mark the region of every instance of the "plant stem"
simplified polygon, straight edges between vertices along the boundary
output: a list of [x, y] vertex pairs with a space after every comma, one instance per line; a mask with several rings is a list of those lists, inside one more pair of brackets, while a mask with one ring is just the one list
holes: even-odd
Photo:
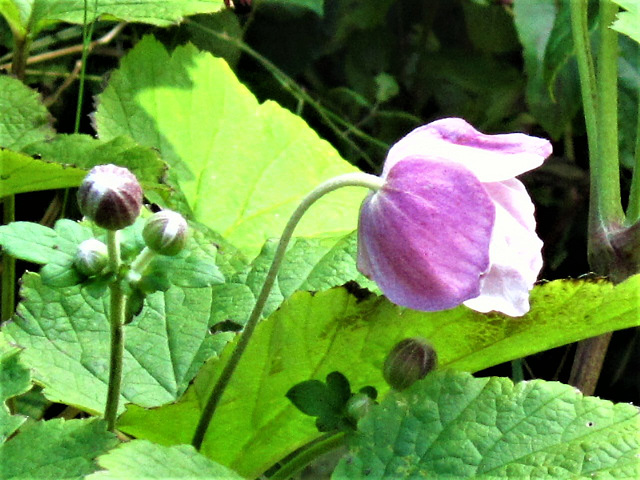
[[84, 7], [83, 28], [82, 32], [83, 40], [83, 46], [82, 51], [78, 90], [78, 95], [74, 128], [74, 133], [78, 133], [80, 125], [82, 106], [83, 102], [85, 79], [86, 63], [91, 46], [91, 40], [95, 23], [93, 20], [88, 26], [87, 23], [87, 0], [84, 0]]
[[14, 34], [14, 44], [15, 44], [11, 66], [11, 72], [18, 80], [24, 81], [26, 68], [30, 45], [30, 38], [28, 32], [26, 35], [20, 35]]
[[123, 291], [121, 278], [119, 274], [120, 266], [120, 248], [118, 236], [119, 231], [108, 231], [107, 242], [110, 269], [115, 276], [109, 287], [110, 291], [110, 366], [107, 396], [104, 416], [107, 423], [107, 429], [112, 432], [115, 430], [122, 378], [122, 369], [124, 350], [124, 331], [123, 327], [125, 319], [126, 303], [126, 297]]
[[[5, 251], [2, 255], [2, 313], [1, 320], [6, 322], [13, 314], [15, 305], [15, 258], [11, 256]], [[6, 225], [15, 221], [15, 195], [8, 195], [3, 200], [3, 224]]]
[[[632, 225], [640, 221], [640, 92], [638, 92], [637, 115], [637, 120], [636, 139], [634, 157], [635, 155], [635, 163], [633, 171], [628, 204], [626, 215], [626, 221], [627, 225]], [[637, 47], [639, 60], [640, 62], [640, 47]]]
[[572, 34], [575, 47], [579, 74], [583, 105], [590, 157], [597, 155], [598, 150], [597, 145], [598, 134], [597, 127], [597, 105], [595, 71], [589, 38], [587, 11], [588, 9], [588, 3], [583, 0], [571, 0], [570, 4], [571, 12], [571, 16]]
[[568, 383], [576, 387], [585, 395], [592, 395], [595, 391], [612, 333], [610, 332], [599, 336], [583, 340], [578, 343]]
[[271, 476], [269, 480], [287, 480], [322, 455], [343, 445], [344, 444], [345, 432], [338, 432], [340, 433], [328, 434], [319, 440], [317, 439], [309, 443], [299, 454], [294, 457]]
[[[588, 249], [590, 267], [600, 273], [612, 274], [614, 257], [606, 237], [613, 227], [618, 226], [625, 220], [621, 204], [619, 163], [618, 154], [617, 85], [618, 45], [617, 33], [610, 28], [619, 8], [609, 0], [600, 0], [599, 51], [595, 92], [593, 70], [587, 24], [587, 13], [588, 3], [581, 0], [571, 0], [573, 37], [576, 47], [589, 145], [590, 177], [590, 191]], [[594, 393], [611, 337], [609, 333], [579, 342], [574, 359], [569, 382], [588, 396]]]
[[261, 317], [264, 307], [272, 288], [289, 242], [298, 223], [301, 218], [311, 205], [324, 195], [339, 188], [347, 186], [360, 186], [376, 190], [382, 187], [383, 182], [381, 178], [360, 172], [341, 175], [326, 181], [317, 187], [305, 197], [293, 213], [284, 229], [276, 250], [273, 260], [253, 309], [243, 330], [239, 335], [239, 339], [231, 356], [222, 371], [204, 407], [191, 444], [199, 450], [213, 415], [220, 400]]
[[617, 108], [618, 96], [618, 33], [610, 28], [618, 11], [618, 7], [610, 0], [600, 0], [600, 43], [596, 78], [598, 99], [597, 110], [598, 150], [596, 156], [590, 155], [591, 196], [595, 198], [597, 220], [604, 223], [604, 228], [608, 229], [612, 224], [620, 225], [624, 218], [621, 202], [619, 161], [618, 148], [618, 112]]
[[512, 379], [515, 384], [524, 380], [524, 375], [523, 364], [524, 360], [521, 358], [519, 358], [511, 361], [512, 375]]

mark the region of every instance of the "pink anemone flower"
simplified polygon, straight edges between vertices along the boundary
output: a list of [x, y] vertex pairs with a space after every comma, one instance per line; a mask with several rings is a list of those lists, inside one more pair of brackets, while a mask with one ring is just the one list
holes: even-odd
[[419, 127], [397, 142], [389, 151], [382, 174], [384, 184], [379, 190], [371, 192], [362, 204], [359, 222], [358, 269], [375, 281], [389, 300], [399, 305], [422, 311], [444, 310], [462, 304], [481, 312], [498, 311], [511, 316], [522, 316], [529, 310], [529, 294], [542, 266], [542, 242], [535, 233], [534, 207], [523, 185], [515, 176], [540, 166], [553, 150], [549, 141], [519, 133], [494, 135], [481, 134], [461, 118], [447, 118]]

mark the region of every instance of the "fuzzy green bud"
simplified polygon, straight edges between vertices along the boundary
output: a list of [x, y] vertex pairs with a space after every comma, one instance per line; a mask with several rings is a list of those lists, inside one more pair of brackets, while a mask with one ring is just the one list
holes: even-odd
[[84, 179], [78, 191], [78, 203], [81, 213], [99, 226], [108, 230], [119, 230], [133, 224], [140, 213], [143, 197], [142, 190], [135, 176], [128, 169], [112, 165], [101, 165], [93, 168]]
[[108, 263], [108, 250], [106, 245], [98, 240], [92, 238], [82, 242], [78, 247], [74, 261], [74, 265], [79, 272], [86, 276], [92, 276], [98, 274], [104, 270]]
[[383, 375], [388, 384], [393, 388], [397, 390], [402, 390], [407, 388], [418, 380], [423, 378], [431, 371], [436, 368], [437, 362], [437, 354], [431, 345], [424, 340], [419, 338], [410, 338], [401, 341], [391, 350], [385, 362], [383, 370]]
[[176, 212], [169, 210], [163, 210], [152, 215], [147, 221], [143, 230], [143, 237], [146, 245], [153, 251], [162, 255], [173, 256], [178, 254], [185, 247], [188, 237], [188, 226], [186, 221], [183, 216]]
[[347, 401], [346, 410], [347, 415], [353, 422], [355, 424], [369, 412], [376, 402], [366, 394], [362, 393], [356, 393]]

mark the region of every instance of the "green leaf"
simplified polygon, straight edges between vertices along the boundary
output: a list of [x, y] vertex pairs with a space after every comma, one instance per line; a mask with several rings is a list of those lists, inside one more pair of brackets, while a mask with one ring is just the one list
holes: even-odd
[[27, 392], [31, 387], [31, 378], [29, 370], [20, 362], [19, 357], [20, 350], [14, 346], [10, 345], [0, 332], [0, 445], [21, 426], [27, 417], [16, 415], [11, 415], [9, 409], [5, 406], [5, 402], [9, 399]]
[[[86, 174], [86, 171], [97, 165], [108, 164], [115, 164], [127, 168], [134, 173], [144, 189], [147, 197], [151, 191], [157, 190], [162, 191], [160, 184], [166, 172], [166, 166], [161, 160], [157, 152], [150, 148], [136, 144], [131, 138], [125, 136], [113, 138], [109, 141], [95, 138], [89, 135], [80, 134], [62, 135], [57, 135], [50, 140], [29, 144], [23, 149], [25, 153], [36, 156], [46, 161], [74, 167], [73, 171], [78, 172], [79, 178], [73, 184], [64, 186], [78, 186]], [[81, 176], [77, 169], [83, 169]]]
[[538, 0], [533, 2], [518, 2], [514, 4], [514, 22], [523, 50], [527, 78], [526, 99], [531, 112], [552, 137], [557, 138], [564, 133], [566, 126], [576, 114], [581, 105], [577, 69], [575, 61], [568, 61], [573, 54], [573, 45], [570, 32], [569, 15], [569, 1], [564, 1], [559, 3], [554, 0]]
[[[159, 42], [147, 36], [122, 60], [120, 69], [111, 75], [109, 86], [100, 96], [96, 120], [100, 138], [107, 139], [129, 134], [137, 143], [158, 149], [171, 168], [171, 178], [184, 194], [194, 219], [220, 233], [249, 257], [255, 256], [267, 238], [278, 237], [290, 215], [303, 197], [322, 181], [356, 169], [347, 163], [300, 118], [271, 101], [261, 104], [238, 80], [224, 61], [202, 52], [190, 45], [179, 47], [170, 55]], [[297, 236], [343, 235], [355, 228], [358, 208], [366, 191], [352, 188], [335, 192], [312, 207], [297, 229]]]
[[30, 157], [30, 156], [8, 150], [0, 149], [0, 197], [21, 193], [51, 189], [66, 188], [78, 186], [86, 174], [86, 171]]
[[626, 10], [619, 13], [616, 20], [611, 27], [613, 29], [623, 34], [640, 43], [640, 4], [635, 0], [611, 0], [616, 4]]
[[289, 5], [298, 7], [310, 10], [316, 13], [320, 16], [324, 15], [324, 0], [275, 0], [274, 3], [283, 4], [280, 6], [289, 6]]
[[[441, 312], [417, 312], [397, 307], [381, 297], [356, 297], [342, 287], [315, 294], [298, 291], [266, 320], [260, 323], [219, 406], [203, 445], [203, 454], [249, 477], [257, 476], [278, 460], [315, 437], [317, 433], [309, 419], [295, 410], [284, 396], [294, 384], [311, 379], [321, 379], [336, 369], [348, 378], [354, 390], [366, 385], [374, 386], [382, 396], [389, 390], [381, 374], [386, 355], [399, 340], [416, 336], [427, 338], [436, 350], [442, 367], [474, 371], [609, 331], [640, 325], [640, 305], [638, 298], [640, 274], [614, 287], [605, 280], [571, 280], [550, 282], [536, 287], [532, 293], [532, 309], [528, 315], [518, 318], [495, 314], [480, 314], [464, 307]], [[207, 364], [180, 402], [151, 411], [131, 406], [121, 418], [119, 428], [128, 433], [164, 444], [189, 443], [195, 428], [201, 407], [231, 351], [228, 347], [220, 361]]]
[[214, 479], [239, 480], [243, 478], [227, 468], [212, 461], [201, 455], [191, 445], [183, 445], [171, 447], [162, 446], [141, 440], [136, 440], [124, 444], [104, 455], [98, 458], [99, 465], [106, 470], [97, 472], [88, 476], [85, 480], [129, 480], [133, 479], [182, 480], [200, 479], [207, 480]]
[[[74, 261], [79, 244], [85, 240], [95, 237], [106, 243], [106, 234], [100, 229], [92, 230], [90, 225], [61, 218], [55, 225], [54, 229], [30, 222], [16, 222], [0, 227], [0, 244], [6, 252], [17, 258], [31, 262], [45, 265], [40, 272], [44, 284], [65, 288], [79, 283], [86, 279], [75, 268]], [[154, 258], [145, 273], [143, 280], [149, 284], [160, 285], [165, 289], [171, 284], [183, 287], [202, 287], [223, 283], [224, 279], [216, 264], [216, 247], [212, 245], [209, 238], [197, 230], [192, 229], [192, 233], [183, 251], [173, 258], [159, 255]], [[121, 230], [121, 243], [123, 261], [131, 262], [145, 246], [142, 234], [145, 222], [144, 218], [140, 218], [131, 226]]]
[[[54, 133], [50, 125], [51, 118], [46, 108], [41, 102], [38, 93], [16, 79], [2, 74], [0, 78], [0, 147], [18, 150], [30, 143], [50, 138]], [[2, 176], [6, 175], [3, 168]], [[0, 2], [0, 9], [4, 5]]]
[[[76, 406], [87, 411], [98, 413], [103, 411], [107, 388], [109, 347], [108, 297], [96, 298], [80, 285], [64, 288], [56, 288], [44, 285], [37, 274], [29, 273], [23, 277], [21, 293], [23, 298], [13, 320], [2, 329], [14, 342], [23, 347], [22, 361], [32, 369], [34, 379], [45, 387], [44, 392], [49, 400]], [[212, 335], [208, 332], [211, 307], [211, 288], [182, 288], [173, 286], [166, 291], [147, 295], [142, 312], [129, 324], [125, 326], [125, 349], [120, 409], [127, 401], [150, 407], [173, 401], [180, 396], [205, 360], [219, 353], [230, 338], [230, 334], [224, 333]]]
[[640, 415], [637, 408], [627, 404], [615, 404], [592, 397], [585, 397], [574, 388], [560, 383], [536, 380], [514, 384], [506, 378], [474, 378], [469, 373], [453, 372], [434, 372], [404, 392], [393, 392], [359, 422], [358, 431], [349, 437], [350, 452], [341, 460], [332, 477], [338, 479], [426, 478], [519, 478], [636, 478], [640, 469], [639, 446]]
[[93, 459], [107, 451], [118, 443], [114, 434], [106, 431], [106, 425], [103, 421], [94, 419], [86, 420], [69, 420], [55, 419], [44, 422], [36, 422], [21, 430], [18, 435], [0, 446], [0, 458], [3, 480], [19, 479], [58, 480], [80, 480], [97, 469]]
[[219, 11], [224, 5], [216, 0], [136, 0], [124, 2], [120, 0], [49, 0], [3, 0], [0, 4], [0, 12], [18, 32], [23, 35], [30, 31], [33, 36], [46, 26], [60, 21], [79, 24], [83, 24], [85, 16], [85, 2], [87, 7], [86, 17], [89, 23], [100, 17], [106, 19], [116, 19], [121, 21], [146, 23], [161, 26], [167, 26], [181, 21], [184, 16], [192, 15], [198, 13], [207, 13]]
[[92, 237], [91, 229], [71, 220], [62, 219], [57, 222], [54, 229], [30, 222], [15, 222], [0, 227], [0, 246], [10, 255], [20, 259], [39, 264], [46, 264], [41, 271], [44, 281], [51, 285], [66, 286], [73, 285], [82, 281], [82, 277], [73, 265], [78, 245], [83, 241]]
[[307, 415], [318, 417], [315, 424], [320, 432], [327, 432], [340, 429], [346, 426], [345, 421], [346, 407], [351, 394], [350, 382], [339, 372], [332, 372], [326, 376], [326, 382], [311, 380], [300, 382], [287, 391], [286, 396], [299, 410]]
[[[353, 281], [374, 291], [378, 291], [376, 284], [365, 277], [357, 270], [356, 262], [357, 250], [357, 231], [344, 236], [330, 237], [311, 239], [293, 238], [277, 275], [275, 283], [264, 311], [265, 316], [276, 310], [283, 301], [299, 290], [318, 292]], [[247, 285], [256, 298], [263, 284], [277, 247], [277, 240], [268, 240], [260, 254], [253, 262], [247, 271], [233, 278], [232, 281], [241, 282]]]

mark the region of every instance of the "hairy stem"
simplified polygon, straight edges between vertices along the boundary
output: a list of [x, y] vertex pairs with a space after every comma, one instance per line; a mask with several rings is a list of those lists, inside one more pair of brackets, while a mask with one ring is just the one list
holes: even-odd
[[196, 449], [200, 449], [209, 425], [219, 402], [245, 350], [262, 314], [266, 302], [273, 286], [287, 247], [297, 224], [311, 205], [324, 195], [339, 188], [347, 186], [360, 186], [376, 190], [382, 187], [382, 180], [378, 177], [358, 172], [338, 176], [323, 183], [317, 187], [308, 195], [302, 201], [290, 218], [284, 229], [278, 245], [271, 265], [248, 321], [240, 335], [234, 351], [223, 369], [209, 397], [201, 414], [193, 439], [192, 444]]
[[339, 447], [344, 444], [345, 434], [343, 431], [338, 433], [328, 434], [321, 438], [311, 442], [301, 449], [301, 451], [271, 476], [269, 480], [287, 480], [293, 476], [322, 455]]
[[[609, 27], [615, 18], [618, 7], [609, 0], [600, 0], [599, 50], [597, 72], [597, 77], [593, 77], [593, 63], [591, 58], [587, 24], [587, 11], [588, 3], [581, 0], [571, 0], [573, 37], [576, 45], [589, 146], [590, 176], [590, 191], [588, 249], [591, 268], [600, 273], [611, 274], [615, 258], [606, 237], [613, 227], [622, 223], [624, 218], [621, 202], [618, 152], [617, 87], [618, 34]], [[575, 356], [569, 382], [587, 395], [591, 395], [595, 390], [611, 336], [610, 333], [579, 342]]]
[[110, 285], [110, 365], [107, 396], [104, 416], [107, 423], [107, 429], [113, 432], [115, 428], [121, 387], [124, 349], [124, 331], [123, 326], [125, 321], [126, 297], [123, 291], [121, 278], [119, 274], [120, 266], [120, 249], [118, 235], [119, 231], [108, 231], [107, 243], [110, 269], [115, 277]]

